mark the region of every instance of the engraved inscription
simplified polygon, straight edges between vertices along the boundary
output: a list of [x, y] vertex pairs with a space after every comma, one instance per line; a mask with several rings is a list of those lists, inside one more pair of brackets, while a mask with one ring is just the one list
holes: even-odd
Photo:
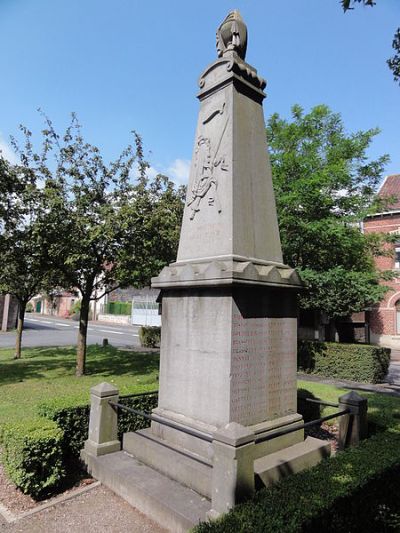
[[254, 318], [244, 319], [239, 312], [233, 315], [232, 336], [231, 396], [231, 420], [247, 425], [253, 424], [283, 416], [296, 412], [296, 319], [290, 318]]

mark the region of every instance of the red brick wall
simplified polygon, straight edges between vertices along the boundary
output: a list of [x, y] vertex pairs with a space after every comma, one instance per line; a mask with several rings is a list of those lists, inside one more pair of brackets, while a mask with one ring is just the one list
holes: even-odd
[[[395, 335], [400, 332], [396, 332], [396, 309], [395, 304], [400, 298], [400, 271], [399, 277], [389, 282], [385, 282], [389, 289], [385, 297], [379, 305], [371, 309], [370, 318], [370, 327], [372, 332], [379, 335]], [[378, 217], [370, 218], [364, 221], [364, 231], [366, 234], [380, 232], [387, 233], [400, 229], [400, 214], [393, 214], [391, 215], [382, 215]], [[394, 269], [395, 265], [394, 254], [392, 257], [377, 257], [375, 261], [377, 268], [381, 270], [389, 270]], [[394, 250], [394, 245], [388, 245], [388, 248], [392, 247]]]

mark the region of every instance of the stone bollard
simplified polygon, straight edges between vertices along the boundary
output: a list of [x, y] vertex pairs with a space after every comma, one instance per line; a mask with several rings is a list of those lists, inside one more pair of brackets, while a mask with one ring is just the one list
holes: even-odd
[[88, 440], [85, 441], [84, 451], [90, 455], [98, 456], [118, 451], [121, 449], [121, 444], [118, 438], [118, 433], [117, 424], [118, 418], [117, 411], [108, 402], [111, 400], [118, 403], [119, 391], [114, 386], [107, 383], [102, 383], [90, 389], [91, 395], [91, 403]]
[[232, 422], [214, 434], [213, 446], [214, 454], [212, 478], [212, 496], [211, 509], [206, 515], [211, 519], [216, 518], [222, 514], [227, 512], [237, 504], [252, 497], [255, 489], [254, 474], [254, 443], [255, 437], [254, 433], [238, 423]]
[[350, 413], [339, 418], [339, 449], [342, 450], [347, 447], [356, 445], [363, 439], [367, 437], [368, 428], [367, 421], [367, 414], [368, 404], [367, 399], [363, 398], [355, 391], [350, 391], [350, 392], [340, 397], [339, 398], [339, 410], [349, 409]]

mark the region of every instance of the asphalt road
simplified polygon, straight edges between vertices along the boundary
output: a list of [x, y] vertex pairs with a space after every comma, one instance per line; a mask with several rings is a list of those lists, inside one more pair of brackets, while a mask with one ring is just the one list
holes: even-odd
[[[75, 321], [40, 315], [28, 315], [25, 320], [25, 325], [23, 333], [22, 346], [28, 347], [45, 346], [57, 346], [74, 345], [77, 341], [78, 325]], [[123, 326], [106, 323], [90, 322], [88, 329], [87, 344], [101, 344], [106, 337], [112, 346], [139, 346], [138, 326]], [[15, 330], [14, 332], [0, 333], [0, 347], [14, 347], [16, 335]]]

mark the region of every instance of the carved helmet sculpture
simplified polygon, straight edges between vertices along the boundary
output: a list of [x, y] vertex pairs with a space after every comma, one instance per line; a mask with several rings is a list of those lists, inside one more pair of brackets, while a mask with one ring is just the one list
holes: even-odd
[[217, 40], [217, 51], [218, 57], [222, 57], [225, 51], [233, 50], [238, 54], [240, 58], [244, 60], [245, 58], [247, 46], [247, 28], [238, 10], [231, 11], [219, 27], [216, 34]]

